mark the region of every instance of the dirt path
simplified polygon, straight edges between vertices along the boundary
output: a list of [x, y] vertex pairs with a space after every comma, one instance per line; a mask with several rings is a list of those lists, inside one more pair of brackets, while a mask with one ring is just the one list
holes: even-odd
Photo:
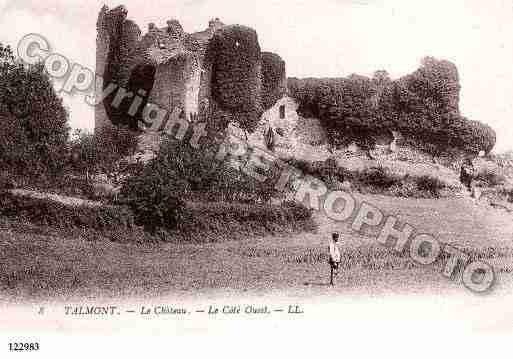
[[14, 189], [9, 191], [15, 195], [35, 198], [42, 199], [46, 199], [66, 205], [71, 206], [80, 206], [97, 207], [102, 205], [101, 202], [86, 200], [79, 198], [60, 195], [49, 193], [39, 192], [30, 190], [18, 189]]

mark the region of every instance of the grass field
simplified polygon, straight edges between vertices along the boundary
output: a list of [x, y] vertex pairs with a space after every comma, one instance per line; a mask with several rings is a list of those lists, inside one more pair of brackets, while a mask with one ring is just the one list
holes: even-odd
[[[4, 221], [0, 233], [0, 300], [11, 301], [48, 298], [57, 299], [77, 298], [158, 296], [171, 295], [185, 296], [212, 293], [285, 293], [292, 296], [305, 297], [330, 294], [343, 295], [350, 293], [369, 295], [392, 293], [436, 293], [466, 290], [461, 283], [452, 282], [441, 275], [442, 263], [426, 266], [420, 266], [380, 245], [372, 238], [352, 232], [346, 223], [335, 223], [316, 213], [319, 230], [315, 233], [291, 234], [223, 241], [216, 243], [117, 243], [106, 240], [91, 241], [39, 233], [37, 228], [14, 226]], [[358, 200], [364, 200], [412, 225], [420, 232], [433, 234], [443, 243], [451, 243], [473, 256], [484, 259], [494, 266], [498, 278], [495, 291], [500, 292], [510, 287], [513, 270], [513, 216], [505, 211], [477, 204], [466, 198], [440, 199], [410, 199], [371, 195], [356, 195]], [[341, 248], [344, 264], [335, 287], [328, 286], [328, 267], [326, 263], [326, 246], [330, 233], [335, 230], [342, 234]]]

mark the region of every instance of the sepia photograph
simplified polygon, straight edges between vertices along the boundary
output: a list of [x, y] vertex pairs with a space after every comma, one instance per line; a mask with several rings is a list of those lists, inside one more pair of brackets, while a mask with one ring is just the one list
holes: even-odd
[[513, 5], [512, 1], [302, 0], [263, 1], [205, 0], [0, 0], [0, 358], [22, 352], [45, 358], [169, 355], [189, 357], [212, 355], [214, 346], [221, 344], [223, 355], [263, 357], [258, 351], [297, 356], [371, 357], [392, 355], [396, 357], [507, 356], [506, 345], [513, 336], [513, 90]]

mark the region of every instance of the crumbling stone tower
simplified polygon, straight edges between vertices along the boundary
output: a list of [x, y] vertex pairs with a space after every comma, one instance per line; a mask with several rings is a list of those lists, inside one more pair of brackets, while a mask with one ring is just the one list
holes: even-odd
[[[145, 104], [149, 102], [160, 106], [171, 112], [178, 106], [186, 119], [195, 118], [189, 115], [205, 111], [205, 106], [226, 116], [255, 116], [259, 118], [286, 90], [285, 64], [278, 55], [261, 52], [256, 31], [242, 25], [225, 25], [218, 18], [211, 20], [205, 30], [194, 33], [186, 33], [177, 19], [170, 19], [163, 28], [150, 23], [144, 36], [137, 24], [127, 18], [128, 12], [124, 5], [111, 9], [105, 6], [100, 11], [97, 23], [96, 73], [104, 78], [103, 89], [113, 83], [133, 95], [116, 101], [119, 90], [113, 91], [95, 110], [95, 127], [99, 128], [111, 123], [115, 125], [124, 124], [136, 128]], [[136, 114], [130, 112], [130, 106], [136, 94], [145, 99]]]

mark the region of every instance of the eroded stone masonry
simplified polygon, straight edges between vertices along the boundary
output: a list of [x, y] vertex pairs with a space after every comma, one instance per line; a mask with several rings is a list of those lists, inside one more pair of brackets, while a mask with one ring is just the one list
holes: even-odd
[[[261, 51], [256, 31], [241, 25], [225, 25], [217, 18], [211, 20], [202, 32], [186, 33], [177, 19], [171, 19], [163, 26], [149, 23], [144, 35], [136, 23], [129, 19], [127, 10], [123, 5], [112, 9], [105, 6], [100, 11], [97, 23], [97, 73], [103, 76], [105, 88], [109, 83], [114, 83], [144, 98], [145, 102], [157, 104], [171, 111], [177, 107], [183, 110], [182, 116], [188, 119], [211, 108], [227, 113], [234, 118], [238, 116], [255, 116], [268, 122], [271, 115], [282, 121], [286, 115], [283, 109], [271, 110], [287, 93], [285, 63], [277, 54]], [[132, 116], [127, 115], [131, 100], [127, 98], [119, 105], [115, 105], [115, 92], [97, 107], [95, 115], [95, 127], [98, 128], [112, 123], [116, 125], [123, 124], [135, 127], [142, 111]]]

